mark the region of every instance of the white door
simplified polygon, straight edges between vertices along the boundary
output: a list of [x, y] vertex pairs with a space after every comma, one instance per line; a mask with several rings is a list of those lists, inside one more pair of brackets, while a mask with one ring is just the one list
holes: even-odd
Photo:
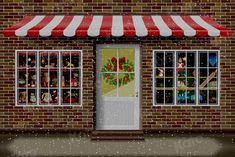
[[96, 54], [97, 57], [96, 62], [96, 67], [97, 71], [96, 76], [96, 101], [97, 99], [96, 108], [96, 130], [140, 130], [140, 98], [139, 100], [140, 73], [139, 56], [140, 50], [139, 45], [133, 45], [125, 44], [121, 45], [111, 44], [106, 44], [104, 45], [97, 45], [97, 49]]

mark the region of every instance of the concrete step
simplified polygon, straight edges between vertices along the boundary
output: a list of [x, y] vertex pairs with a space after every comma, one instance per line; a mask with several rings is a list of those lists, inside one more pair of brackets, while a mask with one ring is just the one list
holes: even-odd
[[144, 140], [144, 135], [143, 131], [139, 130], [135, 131], [137, 130], [129, 131], [129, 130], [127, 131], [123, 130], [125, 131], [119, 130], [120, 131], [114, 130], [115, 131], [111, 130], [107, 130], [109, 131], [105, 130], [106, 131], [101, 130], [95, 130], [97, 131], [93, 131], [91, 137], [92, 140]]

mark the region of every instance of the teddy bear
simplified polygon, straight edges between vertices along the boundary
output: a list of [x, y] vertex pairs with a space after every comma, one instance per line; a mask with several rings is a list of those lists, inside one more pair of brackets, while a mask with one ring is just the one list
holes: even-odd
[[26, 91], [21, 91], [19, 94], [19, 102], [22, 102], [20, 103], [25, 102], [26, 102], [27, 98], [27, 94]]
[[49, 80], [48, 73], [46, 72], [44, 72], [42, 78], [42, 87], [47, 87], [49, 82]]

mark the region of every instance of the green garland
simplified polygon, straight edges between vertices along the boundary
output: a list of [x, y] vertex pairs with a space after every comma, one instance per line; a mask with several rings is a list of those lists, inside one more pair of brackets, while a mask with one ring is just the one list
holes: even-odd
[[[103, 73], [103, 77], [108, 84], [111, 85], [116, 86], [118, 82], [119, 87], [128, 83], [133, 80], [134, 80], [134, 73], [132, 73], [130, 72], [134, 72], [134, 64], [124, 57], [119, 58], [119, 60], [117, 64], [117, 59], [114, 57], [111, 58], [113, 59], [108, 59], [107, 63], [103, 65], [102, 69], [103, 70], [101, 71], [106, 73]], [[121, 78], [118, 78], [117, 80], [117, 75], [114, 73], [108, 73], [111, 72], [117, 72], [117, 68], [119, 68], [119, 71], [122, 70], [122, 72], [126, 72], [121, 74], [125, 75]], [[118, 67], [117, 65], [118, 63]], [[119, 74], [120, 76], [120, 73]]]

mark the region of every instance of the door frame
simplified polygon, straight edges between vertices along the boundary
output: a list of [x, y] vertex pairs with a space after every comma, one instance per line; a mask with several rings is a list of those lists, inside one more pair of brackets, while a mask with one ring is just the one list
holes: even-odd
[[[135, 93], [137, 90], [138, 98], [136, 98], [137, 102], [135, 102], [135, 105], [139, 106], [134, 109], [135, 115], [134, 115], [135, 117], [138, 116], [138, 121], [136, 122], [135, 120], [134, 124], [135, 128], [133, 129], [129, 129], [124, 127], [124, 130], [140, 130], [142, 129], [141, 104], [140, 102], [141, 98], [141, 80], [140, 82], [141, 74], [141, 64], [140, 59], [141, 61], [140, 54], [140, 44], [96, 44], [95, 51], [95, 59], [96, 63], [94, 64], [96, 65], [95, 72], [95, 94], [96, 98], [95, 107], [95, 111], [97, 111], [97, 103], [101, 102], [100, 101], [100, 98], [97, 96], [100, 94], [98, 88], [96, 86], [100, 84], [97, 82], [97, 77], [99, 77], [98, 71], [99, 61], [97, 61], [100, 57], [100, 50], [103, 48], [134, 48], [135, 50], [135, 73], [138, 72], [137, 78], [136, 76], [135, 79], [135, 85], [137, 88], [136, 90], [135, 88]], [[95, 130], [99, 130], [97, 128], [97, 123], [95, 123]], [[97, 120], [97, 112], [95, 115], [95, 119]], [[115, 128], [112, 130], [121, 130], [119, 129], [115, 129]], [[109, 130], [111, 129], [106, 129]], [[135, 94], [136, 96], [136, 93]]]

